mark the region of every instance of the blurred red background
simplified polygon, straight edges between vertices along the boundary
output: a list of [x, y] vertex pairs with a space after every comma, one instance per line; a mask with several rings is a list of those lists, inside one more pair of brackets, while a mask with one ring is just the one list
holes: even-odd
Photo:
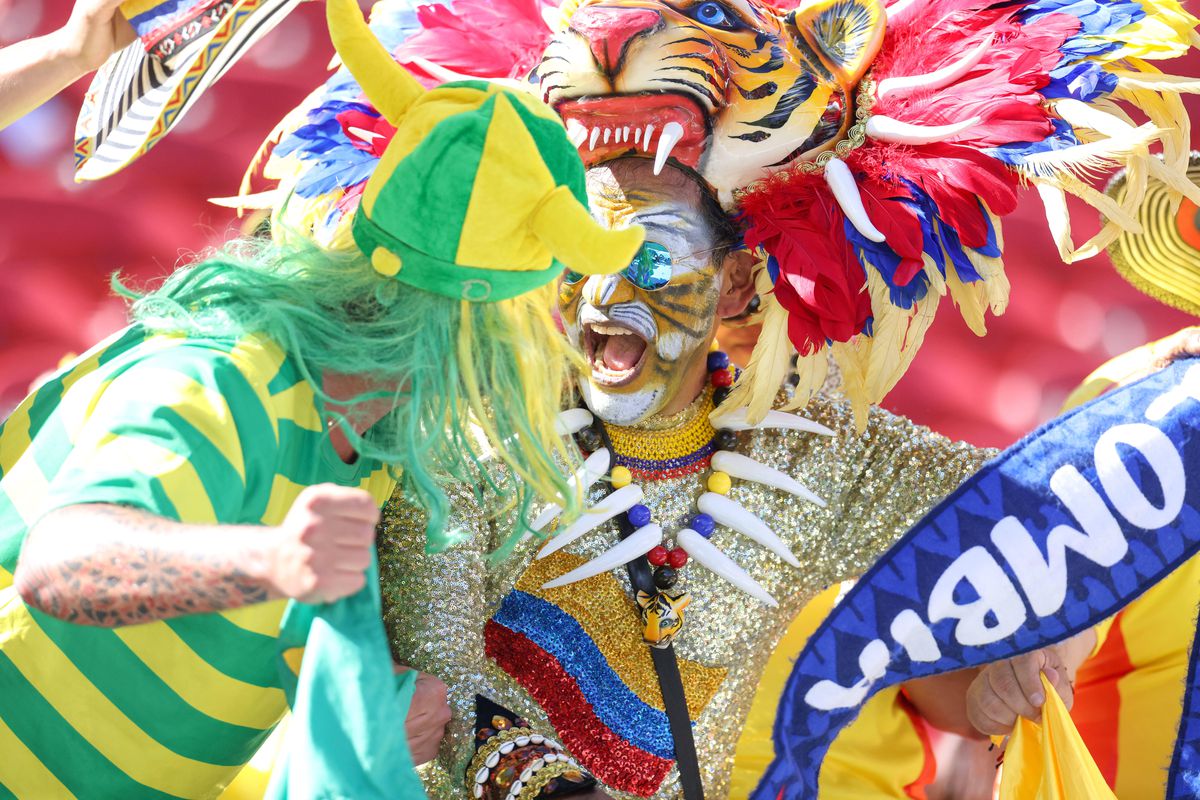
[[[235, 234], [240, 224], [231, 211], [208, 204], [205, 198], [235, 194], [244, 169], [266, 132], [324, 78], [332, 50], [323, 27], [323, 4], [304, 3], [197, 103], [172, 134], [127, 170], [101, 182], [78, 185], [72, 181], [72, 132], [87, 78], [0, 134], [0, 419], [17, 403], [35, 376], [55, 366], [65, 353], [80, 352], [123, 324], [123, 306], [108, 290], [108, 275], [118, 268], [137, 284], [167, 273], [179, 260]], [[1027, 191], [1021, 209], [1005, 223], [1006, 260], [1012, 285], [1012, 302], [1006, 316], [991, 319], [986, 339], [971, 334], [947, 300], [912, 368], [884, 405], [954, 437], [1002, 447], [1054, 414], [1068, 390], [1105, 359], [1192, 322], [1192, 318], [1148, 299], [1123, 283], [1103, 256], [1068, 267], [1059, 261], [1036, 196]], [[71, 0], [0, 0], [0, 46], [54, 29], [68, 18]], [[1099, 227], [1095, 211], [1076, 207], [1076, 242], [1080, 242]], [[1200, 59], [1194, 56], [1167, 67], [1178, 74], [1200, 75]], [[1200, 97], [1187, 98], [1194, 119], [1200, 120]]]

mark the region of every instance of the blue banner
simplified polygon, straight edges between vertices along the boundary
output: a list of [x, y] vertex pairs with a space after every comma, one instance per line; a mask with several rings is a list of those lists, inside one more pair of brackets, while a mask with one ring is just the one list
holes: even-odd
[[[752, 796], [756, 800], [816, 797], [820, 761], [839, 731], [854, 719], [865, 700], [879, 690], [904, 681], [1004, 659], [1063, 640], [1111, 616], [1200, 550], [1200, 360], [1187, 360], [1106, 395], [1051, 422], [1002, 453], [930, 512], [863, 576], [807, 642], [790, 675], [777, 714], [774, 733], [775, 759]], [[1200, 768], [1200, 707], [1195, 696], [1199, 687], [1194, 662], [1171, 783], [1176, 797], [1196, 796], [1177, 771]]]

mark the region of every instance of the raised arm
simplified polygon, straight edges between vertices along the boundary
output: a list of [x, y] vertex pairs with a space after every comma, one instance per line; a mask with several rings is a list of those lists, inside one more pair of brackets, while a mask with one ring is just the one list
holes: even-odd
[[63, 27], [48, 34], [16, 43], [0, 50], [0, 130], [51, 98], [76, 80], [100, 67], [110, 55], [134, 40], [134, 34], [129, 24], [118, 12], [122, 0], [78, 0], [68, 21]]
[[135, 624], [190, 614], [218, 611], [285, 597], [311, 602], [328, 602], [352, 594], [364, 586], [364, 571], [370, 564], [379, 512], [370, 494], [358, 489], [325, 484], [304, 489], [279, 527], [184, 524], [129, 507], [105, 504], [72, 505], [49, 513], [31, 529], [23, 545], [13, 582], [25, 603], [42, 612], [73, 623], [110, 627]]

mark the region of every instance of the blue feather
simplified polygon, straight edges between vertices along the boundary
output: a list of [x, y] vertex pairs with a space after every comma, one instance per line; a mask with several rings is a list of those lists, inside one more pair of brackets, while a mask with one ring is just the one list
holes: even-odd
[[901, 264], [902, 258], [887, 243], [878, 243], [863, 237], [849, 221], [845, 219], [844, 226], [845, 235], [854, 248], [856, 257], [865, 270], [869, 262], [881, 276], [889, 289], [889, 299], [892, 304], [903, 309], [910, 309], [915, 302], [924, 298], [927, 293], [929, 282], [923, 271], [916, 274], [907, 285], [901, 286], [895, 280], [896, 271]]

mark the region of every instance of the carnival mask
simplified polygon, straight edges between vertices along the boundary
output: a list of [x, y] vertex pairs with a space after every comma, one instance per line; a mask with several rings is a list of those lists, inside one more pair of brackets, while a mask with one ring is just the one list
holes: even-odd
[[559, 308], [567, 337], [584, 356], [590, 369], [581, 386], [587, 406], [606, 422], [630, 425], [660, 410], [675, 397], [698, 360], [706, 358], [706, 345], [714, 330], [720, 289], [718, 251], [722, 249], [714, 221], [715, 206], [705, 211], [703, 191], [691, 176], [672, 168], [655, 177], [649, 159], [621, 159], [591, 170], [588, 176], [589, 200], [595, 217], [607, 228], [620, 228], [637, 223], [647, 230], [646, 244], [622, 274], [601, 277], [564, 273], [559, 292]]
[[544, 100], [558, 111], [588, 165], [633, 152], [653, 157], [658, 170], [671, 158], [699, 172], [729, 206], [734, 190], [764, 176], [771, 169], [812, 154], [841, 137], [854, 122], [853, 91], [882, 42], [884, 27], [883, 4], [869, 0], [818, 0], [786, 14], [756, 0], [664, 3], [650, 0], [584, 0], [549, 46], [537, 71]]

